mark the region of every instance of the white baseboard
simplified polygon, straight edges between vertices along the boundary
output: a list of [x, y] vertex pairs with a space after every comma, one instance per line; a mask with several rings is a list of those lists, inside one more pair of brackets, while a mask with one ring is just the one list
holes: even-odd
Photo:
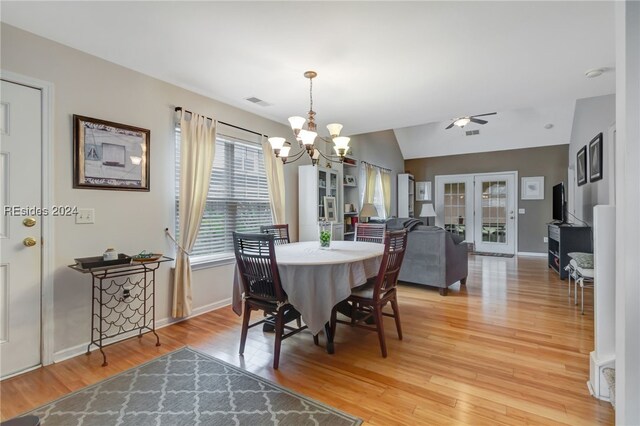
[[610, 401], [610, 392], [602, 371], [607, 367], [611, 367], [615, 368], [615, 356], [611, 356], [602, 358], [598, 358], [595, 351], [591, 351], [590, 354], [590, 377], [587, 383], [588, 388], [591, 394], [596, 398], [606, 401]]
[[[195, 308], [190, 316], [182, 318], [176, 318], [167, 317], [156, 321], [156, 330], [203, 314], [229, 305], [231, 304], [231, 298], [227, 298], [210, 304]], [[87, 342], [55, 352], [53, 358], [53, 362], [57, 363], [85, 353], [89, 342]], [[113, 338], [104, 340], [104, 344], [107, 345], [133, 337], [137, 335], [138, 331], [135, 330]], [[97, 350], [97, 348], [93, 345], [91, 351]]]
[[519, 256], [538, 257], [547, 257], [548, 255], [548, 253], [533, 252], [517, 252], [518, 257]]

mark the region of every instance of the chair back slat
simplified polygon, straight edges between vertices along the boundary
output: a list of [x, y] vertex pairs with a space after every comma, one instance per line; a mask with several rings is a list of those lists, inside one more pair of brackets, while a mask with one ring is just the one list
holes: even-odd
[[370, 242], [383, 244], [385, 240], [385, 236], [386, 224], [376, 224], [360, 223], [356, 223], [355, 234], [355, 241]]
[[260, 226], [260, 232], [269, 234], [274, 235], [274, 244], [286, 244], [290, 243], [289, 230], [289, 224], [277, 224], [275, 225], [264, 225]]
[[275, 256], [274, 243], [275, 237], [271, 234], [254, 234], [233, 232], [234, 250], [244, 290], [245, 296], [269, 302], [284, 302], [287, 294], [282, 289]]
[[385, 244], [384, 254], [376, 281], [374, 291], [374, 300], [380, 296], [395, 288], [397, 284], [399, 274], [405, 254], [407, 242], [407, 231], [403, 230], [387, 232], [385, 236], [384, 244]]

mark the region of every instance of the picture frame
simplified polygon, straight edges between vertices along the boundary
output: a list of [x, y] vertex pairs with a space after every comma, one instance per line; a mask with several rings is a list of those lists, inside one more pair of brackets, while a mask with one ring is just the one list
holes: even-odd
[[581, 186], [587, 183], [587, 148], [585, 144], [577, 153], [576, 158], [576, 171], [577, 185]]
[[129, 125], [73, 114], [74, 131], [73, 146], [73, 188], [130, 191], [150, 191], [150, 130]]
[[431, 201], [431, 181], [426, 181], [424, 182], [416, 182], [416, 201]]
[[334, 222], [337, 220], [336, 209], [336, 197], [324, 196], [323, 198], [324, 212], [325, 214], [324, 219], [330, 222]]
[[355, 176], [351, 175], [344, 175], [343, 181], [344, 185], [349, 186], [356, 186], [356, 180]]
[[544, 200], [544, 176], [538, 176], [534, 177], [521, 177], [521, 200]]
[[590, 182], [595, 182], [603, 179], [603, 133], [598, 133], [589, 143], [589, 178]]

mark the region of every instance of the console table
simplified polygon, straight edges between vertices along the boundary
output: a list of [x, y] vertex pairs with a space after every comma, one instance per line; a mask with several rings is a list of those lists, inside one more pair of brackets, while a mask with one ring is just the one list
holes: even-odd
[[172, 261], [172, 258], [163, 256], [155, 260], [149, 261], [133, 261], [132, 263], [106, 266], [100, 266], [84, 268], [79, 264], [67, 265], [72, 269], [92, 276], [91, 340], [86, 350], [89, 356], [91, 345], [97, 346], [103, 357], [103, 367], [108, 365], [106, 355], [103, 348], [109, 344], [103, 341], [134, 331], [138, 331], [138, 338], [151, 331], [156, 337], [156, 346], [160, 346], [160, 340], [155, 330], [155, 273], [161, 263]]
[[592, 242], [591, 227], [583, 226], [574, 226], [566, 224], [548, 224], [548, 266], [557, 272], [563, 281], [569, 273], [564, 268], [568, 265], [569, 261], [568, 253], [575, 252], [581, 252], [592, 253]]

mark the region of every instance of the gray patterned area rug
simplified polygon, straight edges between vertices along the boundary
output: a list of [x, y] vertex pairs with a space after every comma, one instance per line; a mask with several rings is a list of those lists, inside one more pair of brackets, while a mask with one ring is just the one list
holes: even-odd
[[303, 396], [267, 380], [217, 359], [189, 348], [183, 348], [71, 394], [39, 408], [29, 413], [40, 417], [42, 426], [65, 425], [99, 426], [116, 425], [172, 425], [325, 425], [361, 425], [361, 420]]

